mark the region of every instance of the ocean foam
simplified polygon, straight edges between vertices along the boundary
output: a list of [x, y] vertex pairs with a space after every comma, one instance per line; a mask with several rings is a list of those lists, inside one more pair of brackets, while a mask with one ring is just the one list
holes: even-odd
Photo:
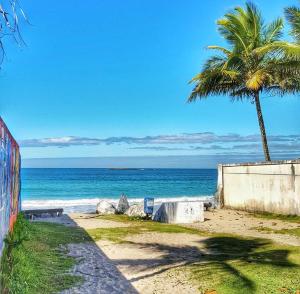
[[[63, 200], [59, 199], [49, 200], [22, 200], [22, 210], [29, 209], [36, 209], [57, 208], [64, 208], [64, 212], [68, 213], [73, 212], [94, 212], [96, 208], [98, 202], [103, 199], [115, 204], [118, 204], [118, 199], [106, 198], [92, 198], [88, 199], [77, 199]], [[159, 205], [163, 202], [189, 201], [202, 201], [213, 200], [213, 195], [207, 195], [205, 196], [197, 196], [193, 197], [189, 196], [171, 197], [161, 197], [155, 198], [155, 206]], [[130, 204], [142, 202], [144, 198], [129, 198], [128, 200]]]

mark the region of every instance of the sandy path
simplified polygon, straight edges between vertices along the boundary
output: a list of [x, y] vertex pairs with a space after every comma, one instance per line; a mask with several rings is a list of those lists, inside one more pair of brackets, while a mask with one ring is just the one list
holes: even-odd
[[86, 243], [68, 244], [67, 248], [69, 252], [68, 255], [74, 257], [77, 261], [77, 263], [71, 272], [72, 274], [83, 277], [84, 281], [82, 285], [61, 292], [61, 294], [94, 294], [98, 293], [109, 294], [137, 294], [137, 292], [130, 283], [120, 272], [117, 268], [97, 246], [95, 243]]
[[[80, 276], [85, 280], [82, 284], [61, 292], [60, 294], [136, 294], [138, 293], [129, 281], [122, 274], [116, 266], [106, 255], [96, 243], [92, 242], [85, 242], [83, 243], [67, 244], [67, 246], [63, 246], [62, 249], [67, 249], [67, 255], [76, 259], [76, 264], [70, 271], [71, 274]], [[116, 227], [124, 227], [126, 224], [105, 220], [96, 220], [95, 215], [83, 214], [71, 214], [58, 217], [37, 218], [33, 221], [40, 221], [66, 225], [67, 226], [76, 227], [80, 226], [85, 229], [91, 229], [99, 227], [105, 228]]]
[[85, 229], [103, 228], [122, 227], [127, 227], [130, 225], [123, 223], [114, 221], [99, 219], [96, 214], [85, 214], [73, 213], [68, 215], [76, 224], [77, 225]]
[[[84, 248], [70, 247], [70, 254], [74, 256], [82, 256], [84, 261], [80, 264], [86, 271], [95, 273], [88, 283], [95, 286], [95, 280], [101, 267], [103, 275], [100, 279], [104, 287], [106, 280], [109, 286], [113, 284], [113, 279], [118, 279], [130, 284], [140, 293], [148, 294], [157, 293], [188, 293], [200, 293], [197, 287], [191, 279], [187, 270], [182, 270], [182, 266], [202, 262], [206, 253], [215, 254], [202, 247], [208, 237], [192, 234], [177, 234], [148, 232], [143, 234], [127, 236], [126, 243], [114, 243], [103, 240], [97, 241], [92, 250], [87, 249], [89, 245], [79, 244]], [[192, 224], [188, 226], [211, 232], [225, 233], [262, 238], [266, 238], [279, 243], [300, 246], [300, 238], [287, 235], [262, 232], [256, 231], [253, 227], [267, 227], [273, 229], [286, 229], [299, 228], [300, 224], [281, 221], [256, 218], [245, 212], [230, 210], [216, 210], [211, 212], [205, 212], [206, 222]], [[125, 227], [129, 224], [95, 218], [95, 215], [81, 214], [72, 214], [60, 218], [52, 219], [52, 221], [74, 226], [79, 226], [85, 229], [100, 228]], [[76, 288], [74, 292], [65, 293], [80, 293], [80, 288], [85, 293], [110, 293], [101, 288], [101, 283], [89, 292], [88, 287]], [[118, 273], [109, 277], [110, 268], [115, 268]], [[122, 293], [131, 293], [125, 291]]]
[[246, 212], [241, 211], [229, 210], [215, 210], [210, 212], [209, 211], [205, 212], [205, 217], [206, 221], [202, 223], [197, 223], [188, 225], [189, 227], [198, 228], [199, 230], [203, 230], [213, 232], [234, 234], [258, 238], [266, 238], [271, 240], [277, 243], [286, 244], [296, 246], [300, 246], [300, 238], [298, 237], [285, 234], [278, 234], [266, 232], [261, 232], [253, 228], [260, 227], [266, 227], [274, 230], [289, 229], [300, 228], [300, 223], [295, 223], [287, 222], [279, 220], [272, 220], [254, 217], [250, 214]]
[[197, 262], [201, 259], [201, 252], [199, 242], [204, 239], [196, 235], [184, 234], [179, 234], [157, 233], [152, 232], [139, 235], [134, 235], [125, 239], [131, 243], [114, 244], [107, 241], [98, 241], [97, 244], [103, 251], [106, 255], [117, 267], [120, 271], [132, 284], [139, 292], [147, 294], [154, 293], [199, 293], [197, 286], [193, 284], [188, 275], [187, 271], [182, 271], [182, 266]]
[[[199, 241], [205, 238], [196, 235], [184, 234], [178, 234], [156, 233], [152, 232], [138, 235], [131, 235], [125, 239], [130, 242], [118, 244], [104, 240], [95, 242], [106, 257], [134, 287], [138, 292], [147, 294], [154, 293], [173, 293], [177, 294], [186, 293], [186, 294], [199, 293], [199, 291], [190, 279], [187, 272], [181, 270], [181, 266], [199, 261], [200, 254], [199, 248]], [[128, 226], [128, 224], [100, 219], [95, 218], [95, 215], [79, 214], [74, 213], [69, 215], [73, 223], [86, 229], [120, 227]], [[60, 222], [71, 226], [70, 221], [66, 220], [61, 220]]]
[[[154, 293], [199, 293], [199, 291], [188, 275], [187, 271], [181, 270], [184, 265], [191, 264], [201, 261], [202, 254], [206, 253], [204, 248], [201, 245], [206, 238], [198, 235], [186, 234], [177, 234], [157, 233], [153, 232], [126, 237], [127, 243], [116, 244], [108, 241], [101, 240], [96, 243], [122, 274], [136, 288], [138, 292], [147, 294]], [[267, 227], [273, 229], [286, 229], [299, 228], [300, 224], [286, 222], [278, 220], [269, 220], [256, 218], [245, 212], [230, 210], [217, 210], [210, 212], [205, 212], [206, 221], [202, 223], [196, 223], [188, 226], [211, 232], [227, 233], [260, 238], [266, 238], [279, 243], [300, 246], [300, 238], [287, 235], [262, 232], [252, 229], [255, 227]], [[76, 223], [84, 228], [107, 227], [117, 227], [124, 226], [124, 224], [100, 219], [85, 219], [85, 215], [73, 214], [71, 216]]]
[[[261, 231], [254, 229], [260, 227], [269, 228], [273, 230], [290, 229], [300, 228], [300, 223], [295, 223], [278, 220], [266, 219], [253, 217], [252, 215], [246, 212], [233, 210], [214, 210], [205, 212], [205, 222], [186, 225], [185, 226], [191, 227], [206, 231], [212, 232], [234, 234], [258, 238], [266, 238], [278, 243], [296, 246], [300, 246], [300, 238], [295, 236], [284, 234], [273, 233]], [[76, 223], [78, 225], [86, 229], [101, 227], [125, 227], [129, 224], [99, 219], [95, 218], [95, 215], [73, 213], [69, 215]]]

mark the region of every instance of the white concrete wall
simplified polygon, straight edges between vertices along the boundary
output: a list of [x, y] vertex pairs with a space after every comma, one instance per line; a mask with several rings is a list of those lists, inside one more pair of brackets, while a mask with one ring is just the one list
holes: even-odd
[[287, 214], [300, 215], [300, 160], [292, 161], [281, 161], [266, 163], [230, 164], [220, 165], [218, 169], [218, 195], [221, 206], [252, 211], [263, 211], [281, 214]]
[[204, 222], [204, 203], [201, 201], [179, 201], [177, 202], [168, 202], [162, 203], [160, 207], [155, 214], [153, 218], [154, 221], [169, 223], [185, 223]]

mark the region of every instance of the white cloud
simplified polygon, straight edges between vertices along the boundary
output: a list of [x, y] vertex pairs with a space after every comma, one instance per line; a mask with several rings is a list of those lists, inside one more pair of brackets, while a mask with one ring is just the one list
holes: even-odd
[[[164, 135], [137, 137], [132, 137], [128, 136], [118, 137], [99, 138], [72, 136], [21, 140], [20, 144], [23, 148], [30, 147], [58, 147], [63, 148], [71, 146], [81, 146], [104, 145], [120, 144], [131, 145], [129, 149], [141, 150], [164, 151], [175, 151], [179, 150], [194, 151], [199, 151], [204, 150], [212, 152], [216, 154], [230, 154], [248, 152], [246, 153], [261, 154], [261, 136], [256, 134], [250, 135], [246, 135], [232, 134], [220, 135], [210, 132], [204, 132], [202, 133], [187, 133], [171, 135]], [[292, 135], [276, 135], [268, 136], [269, 145], [272, 153], [300, 154], [300, 135], [294, 134]]]

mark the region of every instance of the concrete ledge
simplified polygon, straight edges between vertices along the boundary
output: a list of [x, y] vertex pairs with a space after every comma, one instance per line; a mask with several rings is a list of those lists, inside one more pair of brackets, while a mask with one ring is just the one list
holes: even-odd
[[32, 219], [36, 217], [58, 217], [62, 215], [63, 213], [63, 208], [57, 208], [53, 209], [46, 209], [28, 210], [22, 210], [22, 212], [27, 219]]
[[204, 203], [201, 201], [183, 201], [181, 202], [170, 202], [162, 203], [160, 207], [152, 220], [167, 223], [183, 223], [204, 222]]
[[237, 163], [219, 164], [219, 166], [228, 167], [244, 166], [267, 165], [274, 165], [291, 164], [300, 164], [300, 159], [296, 159], [294, 160], [278, 160], [272, 161], [266, 162], [268, 161], [255, 162], [251, 162]]

